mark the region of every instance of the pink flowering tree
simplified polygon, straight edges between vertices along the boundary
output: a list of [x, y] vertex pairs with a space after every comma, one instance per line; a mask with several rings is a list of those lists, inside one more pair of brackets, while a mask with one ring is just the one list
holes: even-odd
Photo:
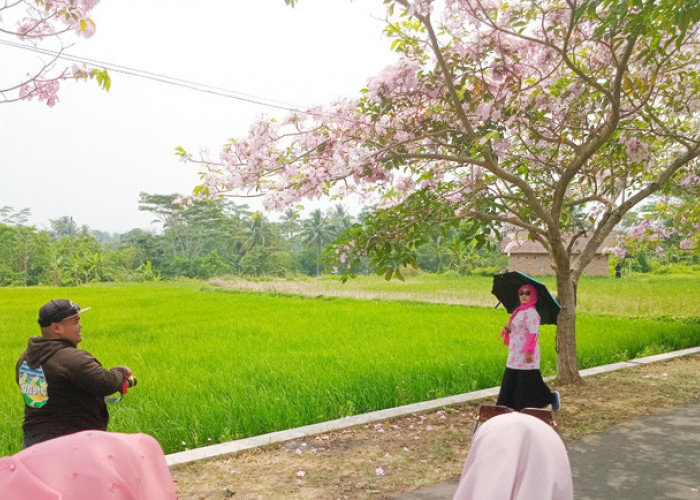
[[[180, 148], [177, 154], [201, 167], [201, 185], [194, 189], [193, 199], [226, 196], [263, 196], [267, 209], [281, 210], [307, 199], [343, 197], [355, 192], [378, 204], [364, 227], [345, 234], [331, 252], [348, 271], [361, 256], [369, 256], [379, 272], [390, 278], [415, 261], [415, 248], [429, 226], [458, 226], [467, 240], [480, 241], [511, 226], [545, 246], [556, 276], [558, 299], [562, 306], [557, 325], [557, 376], [563, 384], [579, 379], [575, 331], [577, 283], [597, 249], [629, 210], [655, 192], [698, 172], [700, 97], [700, 57], [697, 21], [700, 17], [698, 0], [511, 0], [446, 0], [438, 13], [430, 0], [383, 0], [389, 11], [386, 31], [401, 59], [374, 77], [358, 97], [290, 114], [283, 120], [261, 120], [253, 124], [247, 136], [227, 142], [216, 158], [195, 156]], [[585, 233], [586, 243], [582, 253], [572, 253], [571, 242]], [[587, 224], [575, 223], [581, 211]]]
[[[59, 64], [60, 55], [63, 51], [65, 40], [70, 37], [91, 37], [95, 30], [95, 22], [88, 16], [99, 0], [11, 0], [0, 3], [0, 34], [16, 39], [5, 44], [12, 46], [28, 45], [47, 55], [45, 59], [29, 69], [27, 74], [18, 75], [15, 81], [9, 83], [3, 80], [0, 83], [0, 104], [36, 98], [51, 107], [55, 105], [59, 99], [57, 95], [60, 88], [60, 81], [68, 79], [95, 79], [102, 88], [108, 91], [111, 83], [107, 71], [74, 64], [71, 68], [63, 67]], [[9, 72], [2, 76], [7, 77]]]
[[677, 185], [669, 184], [663, 189], [661, 194], [641, 209], [636, 219], [626, 231], [622, 231], [616, 245], [610, 249], [615, 255], [621, 258], [627, 254], [642, 251], [646, 248], [653, 248], [658, 258], [679, 259], [690, 261], [700, 255], [700, 205], [697, 200], [700, 195], [700, 175], [688, 174], [682, 177]]

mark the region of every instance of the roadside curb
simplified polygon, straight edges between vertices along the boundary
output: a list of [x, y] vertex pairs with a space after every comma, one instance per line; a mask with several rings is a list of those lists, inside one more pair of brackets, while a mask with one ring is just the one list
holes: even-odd
[[[340, 430], [355, 426], [439, 409], [444, 407], [461, 405], [497, 395], [500, 387], [493, 387], [468, 393], [361, 414], [324, 422], [208, 446], [166, 455], [166, 462], [169, 467], [174, 467], [192, 462], [207, 460], [248, 450], [314, 435]], [[693, 354], [700, 353], [700, 346], [687, 349], [581, 370], [580, 375], [584, 377], [666, 360]]]

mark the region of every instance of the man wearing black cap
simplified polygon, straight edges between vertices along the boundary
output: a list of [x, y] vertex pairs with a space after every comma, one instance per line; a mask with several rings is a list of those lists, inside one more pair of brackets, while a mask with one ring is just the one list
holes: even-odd
[[34, 444], [67, 434], [92, 429], [106, 431], [109, 417], [104, 398], [118, 391], [132, 374], [128, 367], [120, 366], [107, 370], [88, 352], [77, 348], [77, 344], [82, 340], [81, 333], [80, 314], [90, 308], [81, 309], [79, 305], [64, 298], [48, 302], [40, 308], [38, 321], [43, 335], [29, 338], [27, 349], [23, 352], [16, 365], [16, 379], [22, 391], [25, 402], [25, 417], [23, 425], [24, 439], [23, 444], [25, 448]]

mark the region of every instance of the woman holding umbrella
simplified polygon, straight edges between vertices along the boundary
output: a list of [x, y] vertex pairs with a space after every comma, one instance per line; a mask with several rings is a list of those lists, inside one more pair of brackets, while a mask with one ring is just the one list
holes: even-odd
[[515, 309], [501, 332], [505, 345], [509, 347], [507, 365], [503, 378], [497, 404], [509, 407], [517, 411], [527, 407], [541, 408], [551, 404], [553, 410], [558, 410], [560, 406], [559, 392], [552, 392], [544, 381], [540, 371], [540, 349], [537, 341], [541, 319], [536, 307], [538, 297], [536, 287], [530, 284], [525, 284], [518, 289], [518, 296], [520, 304]]

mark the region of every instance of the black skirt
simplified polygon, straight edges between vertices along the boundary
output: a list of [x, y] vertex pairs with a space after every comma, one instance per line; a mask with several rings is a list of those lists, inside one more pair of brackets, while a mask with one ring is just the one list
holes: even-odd
[[522, 370], [506, 368], [503, 378], [497, 402], [498, 405], [506, 406], [517, 411], [527, 407], [542, 408], [553, 402], [553, 396], [551, 390], [544, 381], [539, 370]]

